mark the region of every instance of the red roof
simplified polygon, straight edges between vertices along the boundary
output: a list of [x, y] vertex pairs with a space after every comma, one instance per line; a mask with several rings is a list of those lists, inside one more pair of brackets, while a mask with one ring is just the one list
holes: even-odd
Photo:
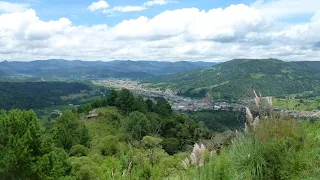
[[210, 100], [208, 98], [204, 98], [200, 100], [202, 103], [208, 103]]

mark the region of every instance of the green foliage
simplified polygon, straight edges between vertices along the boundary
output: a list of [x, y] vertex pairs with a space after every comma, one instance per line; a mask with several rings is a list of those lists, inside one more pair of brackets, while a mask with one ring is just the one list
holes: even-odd
[[54, 105], [58, 105], [72, 103], [76, 104], [79, 101], [76, 99], [72, 99], [64, 100], [60, 97], [67, 96], [71, 94], [78, 94], [82, 91], [91, 91], [92, 89], [87, 85], [80, 83], [53, 82], [0, 82], [0, 106], [4, 109], [9, 110], [14, 108], [27, 109], [27, 110], [32, 109], [38, 109]]
[[261, 124], [257, 127], [253, 133], [242, 135], [235, 139], [231, 146], [223, 149], [219, 154], [213, 153], [206, 162], [204, 167], [196, 167], [188, 169], [186, 173], [182, 176], [186, 179], [246, 179], [268, 179], [272, 180], [281, 179], [317, 179], [320, 173], [319, 166], [320, 162], [319, 151], [320, 153], [319, 138], [319, 122], [314, 123], [310, 122], [302, 122], [292, 119], [276, 119], [272, 118], [261, 121]]
[[72, 157], [68, 159], [68, 160], [71, 165], [71, 170], [70, 174], [77, 179], [82, 180], [86, 180], [97, 179], [101, 177], [102, 177], [102, 171], [98, 164], [92, 161], [89, 157], [85, 156], [81, 157]]
[[200, 112], [189, 112], [190, 116], [194, 119], [199, 122], [204, 122], [205, 125], [211, 130], [217, 132], [223, 132], [229, 130], [239, 129], [241, 126], [242, 128], [245, 121], [245, 114], [242, 112], [234, 111], [230, 111], [226, 113], [225, 111], [202, 111]]
[[143, 137], [143, 138], [141, 142], [144, 148], [148, 149], [159, 148], [161, 147], [160, 142], [161, 144], [162, 140], [161, 138], [158, 138], [150, 136], [147, 136]]
[[33, 111], [27, 111], [13, 110], [8, 113], [8, 115], [5, 111], [1, 111], [0, 120], [0, 146], [1, 151], [0, 162], [1, 164], [0, 169], [1, 177], [10, 179], [19, 178], [26, 178], [37, 177], [32, 167], [35, 163], [34, 157], [41, 156], [41, 145], [40, 128], [37, 122], [37, 119]]
[[135, 98], [135, 100], [133, 104], [132, 110], [135, 111], [137, 111], [145, 113], [147, 112], [147, 105], [146, 103], [140, 95], [139, 97]]
[[150, 99], [147, 99], [145, 103], [146, 103], [148, 113], [149, 112], [153, 112], [154, 110], [155, 103]]
[[160, 87], [173, 88], [179, 91], [183, 95], [193, 97], [209, 97], [222, 100], [241, 100], [248, 90], [252, 90], [254, 89], [266, 96], [282, 96], [292, 94], [298, 94], [319, 89], [320, 69], [320, 62], [288, 62], [272, 59], [259, 60], [257, 59], [238, 59], [222, 63], [206, 69], [187, 72], [184, 73], [171, 75], [155, 80], [156, 83], [160, 84]]
[[64, 150], [60, 149], [54, 148], [49, 136], [42, 134], [35, 113], [31, 111], [12, 110], [8, 113], [1, 111], [0, 118], [0, 177], [4, 179], [55, 179], [64, 176], [68, 167], [67, 163], [65, 161], [69, 155]]
[[163, 116], [168, 116], [172, 114], [172, 110], [170, 105], [164, 98], [160, 98], [156, 101], [158, 102], [155, 104], [153, 109], [154, 111], [155, 112]]
[[92, 108], [91, 104], [82, 104], [84, 105], [80, 105], [77, 109], [77, 113], [86, 113], [86, 114], [90, 112], [91, 111], [93, 107]]
[[54, 180], [64, 176], [67, 174], [67, 170], [71, 167], [70, 166], [66, 161], [68, 159], [68, 155], [63, 149], [59, 148], [54, 148], [52, 151], [47, 154], [43, 155], [41, 158], [40, 157], [36, 163], [36, 168], [38, 172], [38, 176], [42, 179], [50, 179]]
[[107, 104], [111, 106], [115, 106], [117, 104], [115, 103], [117, 98], [118, 98], [118, 92], [113, 89], [112, 89], [110, 94], [107, 98]]
[[86, 147], [82, 145], [78, 144], [74, 146], [72, 146], [72, 148], [70, 150], [69, 154], [72, 156], [79, 156], [77, 157], [81, 156], [85, 156], [88, 155], [89, 149]]
[[55, 142], [59, 148], [60, 147], [61, 147], [68, 151], [70, 150], [72, 146], [79, 144], [86, 146], [89, 146], [89, 141], [90, 139], [88, 131], [84, 124], [79, 121], [77, 115], [69, 111], [65, 111], [62, 116], [59, 117], [52, 130], [52, 132]]
[[135, 98], [131, 92], [127, 89], [122, 89], [122, 90], [118, 92], [118, 96], [115, 101], [116, 106], [120, 109], [119, 110], [126, 114], [127, 114], [132, 111], [133, 111], [134, 106]]
[[121, 125], [125, 132], [128, 133], [130, 139], [134, 139], [139, 140], [144, 136], [149, 135], [151, 132], [151, 123], [149, 119], [143, 113], [136, 111], [134, 111], [129, 114], [127, 118], [126, 118], [121, 121]]
[[295, 99], [283, 98], [274, 98], [273, 103], [275, 108], [286, 109], [292, 110], [307, 111], [311, 111], [315, 110], [320, 109], [320, 98], [319, 96], [315, 97], [306, 97], [309, 99], [306, 99], [302, 97], [297, 96]]
[[164, 149], [168, 154], [172, 155], [178, 152], [180, 148], [180, 143], [178, 139], [176, 138], [165, 138], [162, 143], [162, 145]]
[[110, 156], [117, 155], [119, 152], [120, 147], [120, 143], [117, 137], [115, 136], [109, 135], [102, 139], [99, 145], [99, 148], [101, 155], [106, 156]]

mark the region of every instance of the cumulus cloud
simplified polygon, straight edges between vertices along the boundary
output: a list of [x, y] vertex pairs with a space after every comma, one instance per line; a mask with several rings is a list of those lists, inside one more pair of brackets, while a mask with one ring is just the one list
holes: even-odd
[[26, 10], [29, 6], [28, 4], [18, 3], [12, 3], [1, 1], [0, 2], [0, 13], [2, 12], [7, 13], [16, 12], [20, 12]]
[[115, 7], [111, 8], [113, 9], [106, 9], [102, 12], [106, 13], [121, 12], [130, 12], [141, 11], [146, 9], [146, 7], [142, 6], [117, 6]]
[[258, 0], [251, 5], [254, 9], [258, 9], [267, 16], [277, 18], [291, 17], [303, 14], [312, 14], [316, 12], [320, 9], [320, 1], [318, 0], [267, 0], [269, 1], [263, 0]]
[[88, 5], [88, 10], [93, 11], [91, 12], [95, 11], [102, 10], [109, 8], [111, 6], [104, 0], [100, 0], [96, 2], [93, 2], [89, 7]]
[[[319, 43], [320, 17], [320, 11], [314, 14], [310, 21], [302, 24], [284, 24], [269, 16], [261, 9], [240, 4], [230, 6], [224, 9], [218, 8], [207, 11], [194, 8], [187, 8], [168, 11], [163, 12], [151, 18], [143, 16], [138, 18], [125, 20], [113, 26], [102, 24], [91, 26], [75, 26], [68, 18], [62, 18], [50, 21], [44, 21], [39, 18], [34, 10], [30, 9], [22, 12], [0, 14], [0, 60], [24, 60], [58, 58], [71, 59], [96, 60], [130, 59], [135, 60], [199, 60], [216, 61], [229, 60], [235, 58], [278, 58], [286, 60], [318, 60], [320, 53]], [[118, 7], [119, 12], [125, 10]]]
[[[235, 41], [239, 38], [244, 37], [247, 33], [252, 32], [265, 31], [271, 23], [269, 20], [261, 16], [260, 12], [252, 8], [250, 8], [244, 5], [233, 5], [225, 9], [215, 9], [208, 11], [201, 11], [196, 8], [189, 8], [172, 11], [166, 11], [158, 15], [151, 19], [144, 17], [124, 21], [115, 26], [112, 31], [120, 39], [161, 39], [179, 35], [183, 36], [185, 40], [193, 41], [196, 40], [202, 40], [222, 42], [227, 41]], [[234, 14], [238, 14], [235, 19]]]
[[178, 3], [178, 1], [172, 0], [156, 0], [148, 1], [138, 6], [130, 6], [132, 5], [124, 6], [116, 6], [112, 8], [110, 8], [110, 6], [105, 0], [101, 0], [97, 2], [93, 2], [87, 9], [89, 9], [91, 12], [95, 11], [99, 11], [103, 13], [125, 12], [133, 12], [146, 10], [149, 7], [157, 5], [164, 5], [172, 3]]
[[172, 3], [178, 3], [178, 1], [170, 0], [150, 0], [152, 1], [148, 1], [143, 4], [143, 6], [149, 7], [151, 6], [160, 5], [164, 5]]

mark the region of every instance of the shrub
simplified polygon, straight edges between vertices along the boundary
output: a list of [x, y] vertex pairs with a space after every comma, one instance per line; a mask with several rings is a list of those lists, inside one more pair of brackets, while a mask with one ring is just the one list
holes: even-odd
[[70, 153], [68, 153], [72, 156], [84, 156], [88, 155], [89, 149], [86, 147], [82, 145], [78, 145], [80, 144], [74, 146], [70, 149]]
[[101, 155], [108, 156], [110, 156], [115, 155], [119, 153], [119, 141], [117, 137], [115, 136], [109, 135], [111, 136], [105, 136], [107, 137], [103, 138], [99, 145], [99, 148]]
[[178, 152], [179, 148], [179, 140], [175, 138], [167, 138], [163, 140], [162, 144], [163, 148], [168, 154], [172, 155]]

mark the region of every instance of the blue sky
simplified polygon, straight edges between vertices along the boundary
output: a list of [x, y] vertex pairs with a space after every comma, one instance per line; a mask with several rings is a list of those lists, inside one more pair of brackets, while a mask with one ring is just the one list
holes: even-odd
[[320, 0], [122, 0], [0, 0], [0, 60], [26, 60], [60, 58], [64, 59], [101, 60], [107, 61], [117, 59], [146, 60], [158, 60], [175, 61], [180, 60], [223, 61], [235, 58], [276, 58], [284, 60], [319, 60], [320, 52], [318, 45], [320, 41]]
[[[195, 7], [204, 10], [209, 10], [213, 8], [224, 8], [229, 6], [232, 4], [252, 4], [255, 0], [182, 0], [177, 3], [173, 3], [165, 5], [151, 7], [145, 10], [136, 12], [120, 13], [115, 13], [111, 15], [104, 15], [98, 12], [92, 13], [86, 8], [94, 1], [86, 0], [26, 0], [22, 1], [16, 0], [10, 0], [6, 2], [17, 3], [25, 3], [29, 4], [32, 9], [36, 10], [38, 16], [43, 20], [50, 21], [48, 20], [58, 19], [61, 17], [66, 17], [72, 20], [73, 24], [78, 25], [91, 25], [105, 23], [112, 26], [126, 19], [130, 19], [137, 18], [140, 16], [153, 17], [158, 14], [162, 12], [167, 10], [171, 10], [183, 8], [191, 8]], [[143, 4], [146, 0], [108, 0], [107, 2], [112, 6], [138, 6]]]

